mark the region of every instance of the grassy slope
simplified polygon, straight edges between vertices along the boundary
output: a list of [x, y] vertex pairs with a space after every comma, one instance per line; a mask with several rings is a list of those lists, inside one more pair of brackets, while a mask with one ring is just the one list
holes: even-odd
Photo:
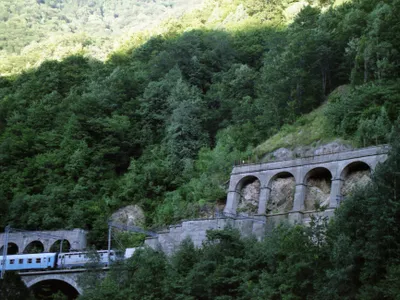
[[259, 157], [261, 157], [277, 149], [282, 148], [292, 149], [299, 146], [315, 146], [333, 141], [337, 141], [355, 146], [354, 141], [344, 140], [337, 136], [331, 133], [327, 125], [327, 119], [325, 113], [325, 109], [329, 101], [330, 97], [334, 96], [334, 95], [346, 93], [348, 89], [345, 85], [334, 90], [329, 97], [327, 102], [318, 108], [309, 113], [302, 116], [293, 124], [287, 124], [282, 127], [280, 131], [255, 148], [253, 153]]

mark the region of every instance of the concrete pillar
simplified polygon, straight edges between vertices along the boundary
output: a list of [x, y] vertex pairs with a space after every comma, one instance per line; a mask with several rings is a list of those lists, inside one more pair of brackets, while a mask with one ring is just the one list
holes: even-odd
[[339, 205], [338, 200], [341, 199], [341, 189], [344, 181], [340, 178], [334, 178], [336, 179], [332, 179], [331, 186], [330, 199], [329, 208], [335, 208]]
[[50, 252], [50, 249], [53, 243], [46, 242], [48, 243], [44, 244], [44, 251], [45, 253]]
[[271, 188], [267, 187], [262, 187], [260, 190], [260, 194], [258, 210], [258, 214], [265, 214], [268, 201], [270, 196], [271, 190]]
[[307, 186], [305, 184], [301, 183], [297, 184], [296, 185], [295, 194], [293, 207], [292, 211], [300, 211], [304, 210], [304, 206], [306, 191]]
[[229, 191], [227, 197], [227, 202], [224, 211], [224, 213], [231, 213], [236, 214], [236, 212], [239, 200], [240, 200], [240, 194], [236, 191]]
[[18, 247], [18, 254], [23, 254], [24, 248], [23, 249], [23, 244], [21, 243], [16, 243]]

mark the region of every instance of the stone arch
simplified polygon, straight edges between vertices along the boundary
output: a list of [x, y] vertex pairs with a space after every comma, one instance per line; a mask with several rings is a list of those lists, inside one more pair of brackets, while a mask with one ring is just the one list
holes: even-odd
[[37, 240], [33, 240], [35, 241], [30, 242], [25, 248], [23, 252], [23, 253], [27, 254], [28, 253], [43, 253], [45, 249], [44, 245], [41, 241]]
[[[66, 239], [59, 239], [52, 244], [49, 249], [49, 252], [60, 252], [61, 249], [62, 251], [63, 252], [70, 252], [71, 248], [71, 246], [70, 242]], [[60, 247], [61, 245], [62, 242], [62, 247]]]
[[261, 187], [261, 181], [259, 177], [254, 175], [250, 175], [242, 178], [240, 180], [237, 184], [235, 190], [238, 204], [237, 208], [237, 212], [253, 213], [257, 213], [258, 208], [259, 204]]
[[295, 176], [290, 172], [284, 171], [276, 174], [271, 178], [268, 184], [270, 191], [269, 199], [267, 205], [267, 213], [282, 213], [291, 211], [293, 208], [296, 184]]
[[306, 191], [305, 195], [304, 208], [306, 211], [311, 210], [315, 210], [317, 204], [324, 206], [329, 206], [330, 202], [330, 197], [332, 181], [332, 174], [330, 170], [324, 167], [317, 167], [310, 170], [306, 175], [303, 182], [306, 186]]
[[356, 186], [364, 186], [368, 184], [371, 180], [371, 175], [372, 169], [370, 165], [365, 162], [361, 161], [354, 161], [345, 166], [342, 171], [340, 175], [340, 179], [342, 180], [342, 184], [340, 192], [342, 197], [346, 197]]
[[[7, 251], [7, 255], [11, 255], [18, 254], [19, 252], [19, 248], [17, 244], [12, 242], [9, 242], [8, 245]], [[3, 253], [4, 246], [3, 244], [0, 248], [0, 255], [4, 254]]]
[[36, 285], [43, 282], [48, 281], [60, 281], [65, 283], [69, 285], [75, 289], [79, 295], [83, 295], [83, 290], [79, 287], [75, 280], [73, 280], [73, 279], [63, 275], [59, 275], [55, 274], [56, 275], [49, 275], [39, 276], [27, 282], [26, 281], [26, 286], [30, 289], [31, 289]]

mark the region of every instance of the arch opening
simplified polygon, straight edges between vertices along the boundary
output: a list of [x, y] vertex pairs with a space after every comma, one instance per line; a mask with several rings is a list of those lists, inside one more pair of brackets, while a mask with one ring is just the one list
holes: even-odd
[[363, 187], [367, 185], [367, 184], [371, 182], [371, 169], [369, 165], [361, 161], [357, 161], [349, 164], [343, 170], [341, 176], [343, 183], [341, 189], [341, 195], [344, 197], [348, 196], [356, 187]]
[[27, 245], [23, 252], [25, 254], [43, 253], [44, 251], [44, 246], [42, 242], [38, 241], [33, 241]]
[[305, 210], [314, 210], [320, 206], [325, 206], [329, 205], [330, 196], [331, 190], [332, 176], [331, 172], [327, 169], [322, 167], [318, 167], [309, 171], [305, 178], [306, 189], [306, 193], [304, 206]]
[[[7, 255], [12, 255], [17, 254], [19, 253], [19, 249], [17, 245], [15, 243], [9, 242], [8, 245], [7, 251]], [[1, 248], [0, 246], [0, 255], [2, 255], [4, 247], [3, 245]]]
[[64, 281], [55, 279], [44, 280], [36, 283], [30, 287], [35, 299], [64, 299], [73, 300], [78, 298], [79, 294], [76, 288], [70, 284]]
[[257, 213], [258, 209], [260, 193], [260, 189], [261, 185], [260, 181], [257, 177], [253, 176], [247, 176], [241, 180], [237, 186], [236, 191], [239, 195], [239, 199], [238, 203], [237, 212], [242, 213], [246, 213], [250, 214]]
[[65, 240], [58, 240], [54, 242], [51, 246], [49, 251], [52, 252], [70, 252], [71, 248], [70, 242], [68, 240], [64, 239]]
[[293, 209], [295, 190], [296, 185], [295, 181], [295, 177], [291, 173], [287, 172], [281, 172], [283, 173], [276, 174], [271, 180], [268, 185], [271, 189], [270, 196], [267, 205], [267, 213], [269, 214], [289, 212]]

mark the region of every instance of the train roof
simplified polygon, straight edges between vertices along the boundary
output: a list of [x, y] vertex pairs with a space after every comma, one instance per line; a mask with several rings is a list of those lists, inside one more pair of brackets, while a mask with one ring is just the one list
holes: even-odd
[[[91, 253], [91, 251], [75, 251], [71, 252], [65, 252], [59, 253], [57, 254], [69, 255], [86, 254]], [[94, 251], [97, 253], [108, 253], [108, 250], [96, 250], [98, 251]], [[110, 252], [115, 252], [114, 250], [110, 250]]]
[[[10, 259], [34, 258], [41, 258], [45, 257], [54, 256], [57, 254], [55, 253], [38, 253], [34, 254], [25, 254], [9, 255], [5, 256]], [[3, 259], [3, 256], [0, 256], [0, 259]]]

